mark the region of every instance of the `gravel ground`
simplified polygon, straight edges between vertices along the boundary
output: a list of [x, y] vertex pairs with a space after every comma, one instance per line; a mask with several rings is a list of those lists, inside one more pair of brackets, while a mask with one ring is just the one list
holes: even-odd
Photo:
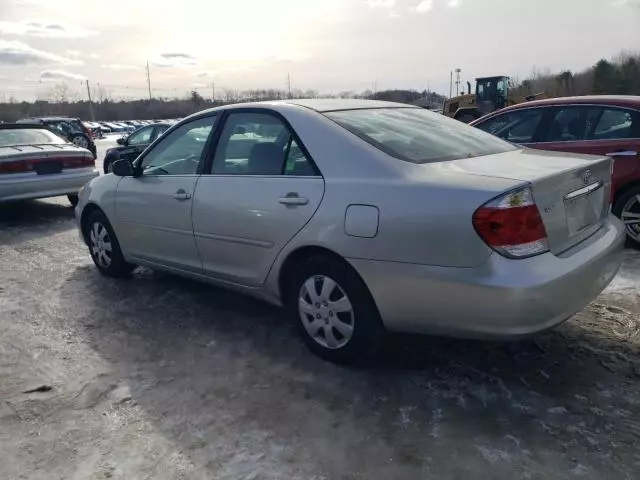
[[0, 479], [423, 479], [640, 479], [640, 252], [627, 251], [624, 267], [610, 288], [582, 312], [557, 329], [528, 341], [505, 344], [422, 337], [394, 337], [380, 361], [366, 369], [348, 369], [321, 362], [304, 348], [276, 308], [224, 291], [143, 269], [127, 281], [103, 279], [93, 267], [85, 247], [80, 243], [66, 198], [0, 206]]

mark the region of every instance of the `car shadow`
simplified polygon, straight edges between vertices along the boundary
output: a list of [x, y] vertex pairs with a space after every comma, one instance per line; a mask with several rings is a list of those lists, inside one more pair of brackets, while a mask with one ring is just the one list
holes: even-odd
[[68, 321], [78, 321], [94, 350], [113, 366], [115, 376], [128, 387], [134, 401], [154, 423], [154, 428], [176, 444], [203, 477], [237, 478], [251, 473], [269, 479], [276, 470], [279, 478], [424, 478], [435, 473], [438, 478], [562, 478], [583, 467], [595, 478], [616, 478], [622, 465], [632, 465], [638, 431], [630, 419], [640, 414], [638, 345], [627, 330], [611, 335], [594, 327], [593, 313], [604, 306], [597, 303], [556, 330], [512, 344], [400, 335], [392, 336], [386, 350], [370, 366], [346, 368], [326, 363], [308, 352], [277, 308], [225, 290], [142, 269], [129, 280], [117, 281], [100, 277], [92, 266], [77, 267], [61, 290], [67, 304], [82, 304], [78, 314], [69, 306]]
[[0, 241], [5, 244], [16, 244], [23, 241], [25, 234], [29, 238], [38, 238], [44, 236], [49, 236], [75, 227], [74, 218], [74, 210], [63, 196], [54, 200], [36, 200], [9, 202], [0, 202]]

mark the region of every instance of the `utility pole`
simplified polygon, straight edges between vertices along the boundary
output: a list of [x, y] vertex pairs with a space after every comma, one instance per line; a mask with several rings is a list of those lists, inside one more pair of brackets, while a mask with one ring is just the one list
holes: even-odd
[[211, 85], [212, 87], [212, 103], [215, 103], [215, 83], [213, 80]]
[[292, 98], [291, 93], [291, 80], [290, 73], [288, 73], [287, 76], [288, 94], [288, 98], [290, 99]]
[[92, 104], [91, 94], [89, 84], [88, 78], [85, 82], [86, 82], [87, 93], [88, 95], [89, 108], [91, 121], [94, 121], [95, 119]]
[[450, 74], [450, 87], [449, 98], [453, 97], [452, 96], [453, 80], [453, 71], [451, 71]]
[[460, 95], [459, 94], [460, 82], [460, 76], [461, 70], [460, 68], [456, 68], [455, 73], [456, 71], [456, 96]]
[[152, 99], [151, 87], [150, 74], [149, 63], [147, 60], [146, 67], [146, 71], [148, 87], [149, 99], [150, 103]]
[[374, 100], [377, 96], [377, 80], [374, 80], [374, 86], [373, 84], [374, 90], [373, 88], [374, 94]]

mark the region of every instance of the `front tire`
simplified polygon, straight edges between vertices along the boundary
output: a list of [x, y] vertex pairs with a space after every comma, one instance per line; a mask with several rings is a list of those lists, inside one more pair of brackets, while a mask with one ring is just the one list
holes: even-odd
[[325, 360], [341, 364], [360, 363], [374, 356], [382, 345], [385, 334], [383, 325], [372, 297], [365, 284], [352, 267], [344, 262], [329, 256], [322, 255], [309, 258], [294, 268], [292, 275], [286, 285], [285, 306], [288, 316], [297, 326], [303, 340], [310, 350]]
[[103, 212], [97, 210], [89, 214], [83, 225], [84, 234], [87, 241], [92, 259], [97, 269], [105, 276], [116, 278], [128, 277], [135, 267], [135, 266], [125, 261], [116, 236], [108, 220]]
[[625, 223], [625, 229], [627, 237], [627, 243], [637, 248], [640, 248], [640, 186], [634, 186], [627, 191], [616, 200], [612, 209], [612, 213], [619, 218]]

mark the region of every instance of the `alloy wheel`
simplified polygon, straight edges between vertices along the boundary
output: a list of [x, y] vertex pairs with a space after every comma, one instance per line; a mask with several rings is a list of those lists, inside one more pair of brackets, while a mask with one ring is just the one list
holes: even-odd
[[307, 279], [300, 289], [298, 301], [298, 310], [301, 321], [306, 331], [315, 342], [328, 349], [338, 349], [343, 347], [351, 340], [354, 330], [354, 312], [352, 304], [342, 287], [334, 280], [324, 275], [316, 275]]
[[98, 222], [94, 222], [91, 228], [90, 234], [91, 252], [93, 257], [98, 265], [104, 268], [109, 268], [112, 261], [112, 246], [108, 231], [102, 223]]
[[633, 240], [640, 242], [640, 194], [629, 199], [623, 207], [620, 216], [625, 225], [627, 233]]

